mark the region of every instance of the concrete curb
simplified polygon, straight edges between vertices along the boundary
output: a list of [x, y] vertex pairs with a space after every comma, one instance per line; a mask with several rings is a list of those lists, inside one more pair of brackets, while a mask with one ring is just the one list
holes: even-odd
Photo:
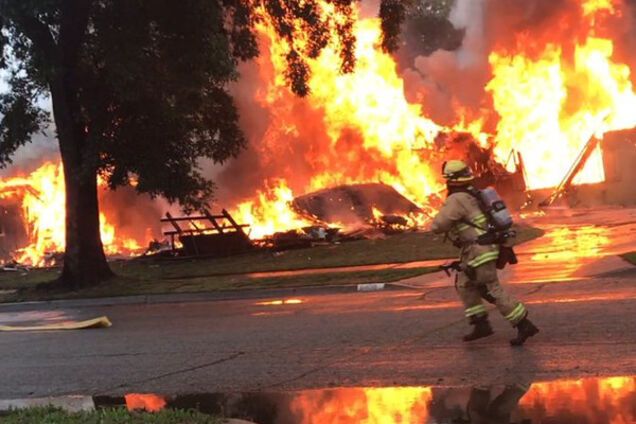
[[95, 402], [91, 396], [63, 396], [59, 397], [30, 398], [24, 399], [0, 400], [0, 412], [6, 412], [18, 409], [25, 409], [35, 407], [44, 407], [51, 406], [63, 409], [68, 412], [73, 412], [90, 411], [95, 410]]
[[403, 285], [391, 283], [367, 283], [369, 284], [322, 286], [315, 286], [292, 288], [270, 289], [254, 289], [212, 292], [173, 294], [161, 294], [79, 299], [74, 299], [4, 303], [0, 303], [0, 312], [17, 312], [33, 310], [70, 308], [89, 307], [100, 307], [126, 305], [179, 303], [257, 299], [276, 297], [284, 297], [314, 295], [380, 291], [392, 289], [411, 289]]

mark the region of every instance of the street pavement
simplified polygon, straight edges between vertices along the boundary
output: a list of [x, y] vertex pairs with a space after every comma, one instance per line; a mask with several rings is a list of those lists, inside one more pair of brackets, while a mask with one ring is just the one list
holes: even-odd
[[[310, 388], [501, 384], [521, 379], [530, 381], [597, 376], [636, 376], [636, 285], [636, 268], [615, 257], [617, 244], [627, 251], [633, 238], [633, 222], [616, 222], [600, 227], [573, 220], [570, 228], [550, 243], [561, 243], [556, 250], [547, 248], [553, 244], [534, 244], [535, 253], [524, 249], [523, 258], [532, 277], [524, 280], [520, 271], [506, 274], [508, 289], [527, 304], [531, 318], [542, 330], [522, 348], [511, 348], [508, 343], [514, 332], [495, 311], [491, 315], [496, 335], [467, 345], [459, 339], [468, 328], [451, 281], [441, 273], [409, 281], [408, 288], [369, 293], [298, 294], [293, 297], [147, 304], [91, 305], [73, 307], [30, 305], [21, 310], [0, 308], [0, 324], [13, 325], [48, 323], [107, 315], [113, 323], [112, 328], [76, 331], [0, 333], [0, 399], [80, 394], [95, 395], [149, 392], [172, 394], [212, 392], [278, 391]], [[591, 235], [595, 228], [602, 228], [601, 235]], [[541, 269], [541, 256], [550, 265]]]
[[0, 398], [77, 394], [120, 394], [130, 392], [155, 392], [173, 394], [198, 392], [279, 390], [343, 386], [498, 384], [519, 378], [537, 380], [603, 375], [636, 375], [636, 336], [633, 319], [636, 314], [636, 291], [632, 278], [608, 278], [601, 280], [561, 283], [513, 285], [513, 292], [527, 302], [532, 318], [541, 328], [541, 333], [520, 349], [511, 348], [507, 342], [514, 332], [498, 315], [491, 316], [497, 334], [469, 345], [459, 339], [467, 328], [452, 287], [440, 287], [422, 291], [404, 290], [299, 297], [302, 303], [266, 304], [258, 300], [212, 301], [196, 303], [115, 306], [32, 312], [3, 313], [2, 322], [48, 321], [107, 315], [115, 325], [108, 329], [56, 332], [4, 333], [0, 335], [1, 374]]

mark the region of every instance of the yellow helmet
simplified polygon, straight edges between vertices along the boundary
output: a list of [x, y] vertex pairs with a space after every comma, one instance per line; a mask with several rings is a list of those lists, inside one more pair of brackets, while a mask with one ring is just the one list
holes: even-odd
[[449, 160], [443, 164], [442, 169], [443, 176], [447, 181], [448, 184], [452, 184], [459, 185], [467, 183], [473, 181], [474, 177], [471, 170], [463, 161], [457, 160]]

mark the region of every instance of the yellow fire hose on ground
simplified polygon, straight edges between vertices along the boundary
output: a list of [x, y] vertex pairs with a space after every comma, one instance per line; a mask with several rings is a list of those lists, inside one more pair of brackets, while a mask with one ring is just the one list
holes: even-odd
[[0, 325], [0, 331], [42, 331], [65, 330], [93, 329], [96, 328], [107, 328], [112, 326], [111, 321], [105, 316], [95, 318], [81, 321], [68, 321], [56, 323], [40, 325], [22, 326], [10, 326]]

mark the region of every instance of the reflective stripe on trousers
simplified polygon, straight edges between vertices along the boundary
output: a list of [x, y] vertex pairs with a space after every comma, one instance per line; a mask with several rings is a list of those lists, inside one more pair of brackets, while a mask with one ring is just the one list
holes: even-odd
[[526, 309], [522, 303], [519, 303], [513, 310], [512, 312], [505, 316], [506, 319], [512, 323], [515, 323], [521, 320], [526, 313]]
[[481, 304], [465, 309], [465, 315], [468, 319], [469, 318], [473, 316], [482, 315], [487, 313], [486, 307]]

